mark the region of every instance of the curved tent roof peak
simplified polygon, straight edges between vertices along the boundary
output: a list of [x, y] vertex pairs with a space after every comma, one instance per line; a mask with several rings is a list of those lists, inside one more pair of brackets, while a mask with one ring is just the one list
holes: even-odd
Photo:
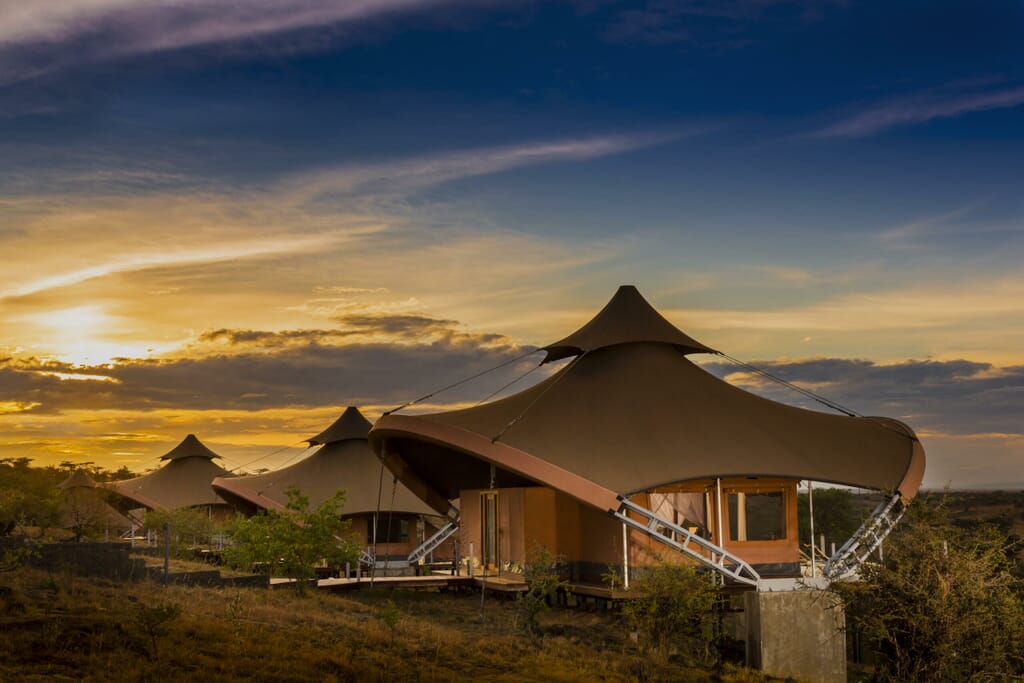
[[306, 440], [311, 446], [327, 444], [350, 439], [366, 439], [372, 425], [362, 414], [356, 406], [349, 406], [330, 426], [320, 433]]
[[160, 460], [168, 460], [170, 461], [193, 457], [200, 457], [210, 459], [219, 458], [221, 457], [206, 446], [193, 434], [188, 434], [177, 446], [160, 458]]
[[698, 353], [714, 353], [714, 350], [695, 340], [677, 328], [654, 309], [633, 285], [621, 285], [612, 298], [598, 314], [581, 328], [561, 340], [542, 348], [547, 352], [544, 363], [562, 359], [605, 347], [634, 342], [652, 342], [669, 344], [678, 348], [683, 354]]

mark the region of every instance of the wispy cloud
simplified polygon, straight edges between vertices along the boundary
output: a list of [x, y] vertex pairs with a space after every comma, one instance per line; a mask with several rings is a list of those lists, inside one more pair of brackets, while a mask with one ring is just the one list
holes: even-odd
[[459, 179], [486, 175], [528, 166], [557, 162], [589, 160], [667, 143], [706, 132], [708, 128], [695, 127], [691, 129], [605, 135], [574, 139], [522, 143], [514, 145], [489, 147], [441, 153], [390, 162], [318, 170], [295, 177], [290, 182], [295, 200], [312, 199], [324, 194], [401, 194]]
[[189, 265], [255, 257], [271, 254], [298, 253], [334, 246], [353, 237], [351, 231], [341, 234], [313, 235], [229, 243], [171, 252], [158, 251], [132, 254], [114, 258], [103, 263], [12, 285], [0, 291], [0, 299], [29, 295], [50, 289], [76, 284], [91, 279], [119, 273], [157, 267]]
[[970, 282], [949, 283], [943, 286], [883, 290], [844, 294], [802, 306], [772, 310], [724, 310], [708, 311], [690, 310], [678, 313], [678, 319], [690, 320], [708, 329], [754, 329], [768, 331], [807, 331], [850, 332], [925, 329], [962, 325], [966, 322], [1000, 317], [1021, 319], [1024, 314], [1024, 279], [1011, 277]]
[[35, 0], [25, 3], [0, 3], [0, 48], [9, 54], [0, 73], [0, 83], [21, 80], [74, 64], [172, 49], [267, 37], [300, 29], [336, 30], [348, 24], [377, 17], [453, 4], [454, 0], [250, 0], [243, 2], [232, 0], [83, 0], [76, 2], [57, 0]]
[[1006, 240], [1019, 239], [1024, 232], [1024, 220], [1015, 209], [1008, 215], [1000, 215], [997, 210], [993, 216], [989, 201], [983, 200], [969, 203], [951, 210], [905, 222], [891, 227], [879, 233], [878, 238], [888, 246], [901, 247], [925, 247], [946, 246], [951, 242], [968, 242], [974, 244], [983, 244], [990, 250], [994, 240]]
[[1024, 103], [1024, 86], [980, 89], [966, 89], [956, 86], [946, 86], [940, 88], [891, 99], [875, 104], [815, 131], [809, 136], [816, 138], [858, 138], [876, 135], [894, 127], [923, 123], [937, 119], [953, 118], [968, 113], [1016, 107]]
[[753, 42], [743, 35], [744, 29], [764, 20], [765, 15], [774, 12], [780, 14], [790, 23], [808, 23], [818, 20], [827, 6], [844, 4], [831, 0], [800, 2], [793, 0], [648, 0], [642, 3], [627, 3], [629, 8], [615, 13], [604, 36], [611, 42], [656, 44], [693, 43], [716, 50], [742, 48]]

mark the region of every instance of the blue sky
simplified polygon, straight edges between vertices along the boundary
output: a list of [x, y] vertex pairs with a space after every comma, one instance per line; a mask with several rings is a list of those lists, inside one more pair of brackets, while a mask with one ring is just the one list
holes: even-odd
[[[589, 318], [621, 283], [633, 283], [676, 324], [711, 346], [781, 369], [866, 411], [902, 417], [920, 431], [931, 456], [927, 484], [979, 485], [1023, 480], [1024, 202], [1019, 191], [1024, 173], [1024, 9], [1019, 3], [695, 1], [464, 2], [431, 0], [275, 1], [40, 0], [0, 4], [0, 156], [0, 453], [142, 465], [190, 429], [241, 461], [316, 431], [348, 402], [380, 407], [521, 348], [557, 339]], [[195, 401], [197, 375], [220, 387], [218, 372], [253, 374], [246, 401], [208, 386], [211, 401]], [[314, 390], [292, 381], [328, 364], [331, 382]], [[352, 375], [354, 357], [378, 375]]]

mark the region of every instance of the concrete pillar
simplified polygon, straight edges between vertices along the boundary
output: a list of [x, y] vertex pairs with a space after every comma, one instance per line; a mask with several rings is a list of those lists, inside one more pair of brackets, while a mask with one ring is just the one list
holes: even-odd
[[761, 670], [770, 675], [817, 683], [846, 683], [846, 668], [845, 614], [839, 597], [827, 590], [797, 589], [773, 591], [752, 591], [745, 594], [746, 638], [747, 665]]

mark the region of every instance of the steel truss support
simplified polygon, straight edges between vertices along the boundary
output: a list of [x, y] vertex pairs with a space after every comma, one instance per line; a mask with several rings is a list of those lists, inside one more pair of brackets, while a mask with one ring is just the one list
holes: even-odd
[[905, 511], [901, 495], [897, 493], [880, 502], [871, 515], [845, 544], [829, 558], [824, 569], [824, 575], [831, 580], [835, 580], [847, 578], [855, 574], [859, 568], [878, 547], [899, 521]]
[[409, 554], [408, 559], [409, 566], [415, 564], [421, 559], [434, 550], [455, 533], [459, 528], [459, 520], [454, 520], [449, 522], [422, 543]]
[[[641, 506], [620, 496], [620, 508], [613, 514], [625, 524], [678, 551], [734, 581], [756, 586], [760, 580], [760, 576], [747, 562], [709, 541]], [[644, 521], [638, 521], [627, 513], [633, 513], [643, 518]]]

